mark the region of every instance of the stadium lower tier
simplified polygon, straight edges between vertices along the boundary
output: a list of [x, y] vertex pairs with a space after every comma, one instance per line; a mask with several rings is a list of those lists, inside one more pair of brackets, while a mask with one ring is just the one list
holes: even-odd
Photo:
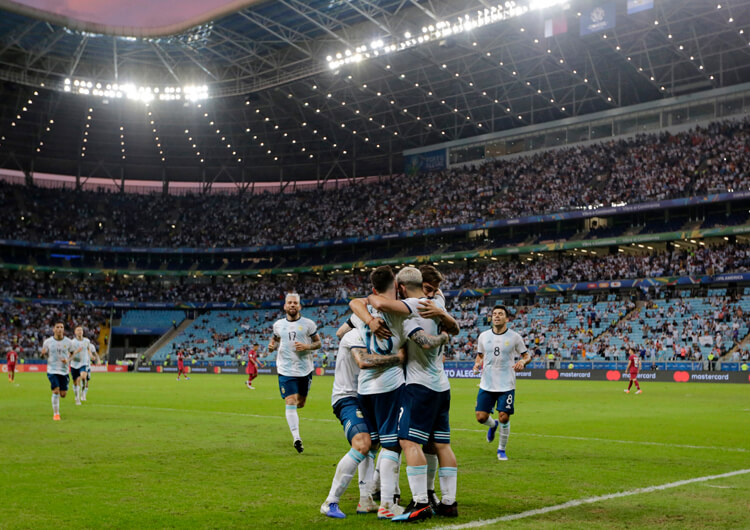
[[[573, 303], [551, 303], [517, 307], [510, 327], [521, 334], [533, 355], [540, 360], [552, 355], [559, 360], [626, 360], [628, 347], [634, 347], [647, 361], [688, 360], [703, 361], [712, 355], [717, 359], [739, 345], [750, 333], [750, 297], [734, 300], [724, 295], [705, 298], [681, 298], [670, 300], [663, 299], [643, 302], [621, 301], [581, 301]], [[266, 352], [273, 322], [283, 316], [278, 310], [240, 310], [236, 311], [208, 311], [192, 322], [158, 350], [152, 358], [158, 364], [181, 348], [197, 360], [235, 360], [243, 357], [254, 344], [260, 345], [261, 359], [267, 362], [273, 360]], [[489, 327], [488, 318], [492, 306], [478, 299], [454, 300], [449, 309], [461, 326], [461, 332], [445, 350], [445, 360], [470, 361], [476, 356], [476, 340], [480, 332]], [[304, 315], [316, 322], [324, 347], [314, 354], [314, 360], [320, 364], [334, 363], [337, 344], [334, 332], [347, 320], [348, 306], [319, 306], [305, 309]], [[742, 355], [739, 348], [736, 353], [739, 361]]]
[[[726, 289], [710, 289], [707, 296], [680, 297], [637, 300], [626, 295], [574, 295], [570, 297], [536, 297], [534, 305], [515, 305], [509, 326], [521, 334], [535, 361], [578, 362], [625, 361], [628, 348], [634, 348], [646, 362], [703, 362], [709, 360], [740, 362], [750, 360], [750, 297], [743, 295], [729, 296]], [[184, 351], [191, 362], [236, 365], [246, 359], [248, 351], [256, 345], [261, 362], [272, 367], [275, 357], [267, 352], [273, 323], [284, 316], [280, 309], [192, 310], [127, 310], [118, 321], [112, 311], [77, 305], [50, 305], [5, 301], [0, 319], [0, 346], [3, 350], [14, 349], [26, 360], [38, 358], [41, 344], [57, 321], [65, 322], [68, 335], [76, 325], [83, 325], [86, 333], [106, 355], [112, 339], [122, 353], [137, 353], [140, 360], [159, 365], [175, 361], [177, 351]], [[497, 298], [449, 298], [448, 309], [460, 325], [461, 331], [444, 350], [446, 361], [473, 361], [479, 333], [489, 328], [488, 316]], [[323, 345], [312, 357], [317, 366], [334, 366], [338, 344], [334, 333], [349, 317], [349, 308], [345, 305], [322, 305], [303, 308], [303, 315], [315, 322]]]

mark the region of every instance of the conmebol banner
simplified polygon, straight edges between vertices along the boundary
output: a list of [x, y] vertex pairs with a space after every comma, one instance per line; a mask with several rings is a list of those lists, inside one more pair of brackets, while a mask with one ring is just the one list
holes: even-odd
[[599, 32], [614, 28], [616, 23], [616, 9], [614, 1], [583, 10], [580, 19], [580, 32], [581, 36]]

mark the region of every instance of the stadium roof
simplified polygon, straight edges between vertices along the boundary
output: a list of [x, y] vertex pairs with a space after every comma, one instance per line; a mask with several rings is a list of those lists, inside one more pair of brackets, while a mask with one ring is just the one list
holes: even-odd
[[[698, 0], [661, 0], [649, 9], [629, 14], [625, 0], [615, 2], [616, 20], [604, 9], [594, 14], [592, 8], [609, 2], [519, 1], [511, 16], [489, 17], [495, 5], [485, 0], [349, 0], [279, 0], [253, 3], [237, 12], [169, 36], [139, 37], [93, 33], [72, 22], [68, 27], [9, 11], [0, 12], [0, 166], [96, 176], [186, 180], [286, 180], [381, 174], [400, 170], [399, 154], [405, 149], [635, 104], [656, 99], [750, 81], [750, 0], [731, 0], [720, 4]], [[154, 101], [149, 105], [105, 95], [85, 96], [65, 92], [66, 81], [101, 85], [101, 91], [114, 84], [177, 88], [206, 86], [208, 99], [200, 101]], [[615, 27], [580, 36], [580, 20], [602, 16]], [[459, 31], [437, 35], [430, 27], [447, 21], [455, 27], [458, 18], [468, 21]], [[359, 58], [333, 69], [338, 53], [344, 57]]]

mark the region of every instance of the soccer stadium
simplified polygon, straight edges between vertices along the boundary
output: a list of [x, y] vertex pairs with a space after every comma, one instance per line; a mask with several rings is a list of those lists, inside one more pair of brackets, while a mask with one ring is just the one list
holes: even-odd
[[217, 0], [0, 0], [0, 413], [4, 457], [0, 472], [4, 500], [0, 528], [368, 528], [417, 523], [426, 528], [750, 528], [750, 0]]

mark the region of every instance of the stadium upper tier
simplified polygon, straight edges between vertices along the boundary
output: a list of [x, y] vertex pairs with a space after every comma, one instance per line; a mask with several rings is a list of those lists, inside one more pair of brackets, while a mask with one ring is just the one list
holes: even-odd
[[[707, 245], [697, 241], [640, 248], [636, 244], [611, 254], [606, 248], [597, 253], [592, 251], [563, 253], [551, 252], [524, 257], [514, 256], [502, 259], [488, 258], [447, 263], [440, 267], [446, 281], [443, 286], [446, 290], [538, 285], [542, 284], [680, 276], [697, 276], [750, 271], [750, 242], [739, 237], [729, 243], [721, 239]], [[317, 298], [344, 299], [370, 292], [367, 272], [219, 277], [181, 277], [175, 278], [141, 277], [134, 275], [89, 275], [0, 271], [0, 296], [22, 298], [48, 298], [77, 300], [152, 302], [240, 302], [281, 300], [286, 292], [297, 291], [306, 299]]]
[[111, 246], [126, 245], [161, 247], [229, 247], [293, 243], [378, 234], [588, 208], [593, 206], [643, 202], [719, 192], [750, 190], [750, 117], [740, 121], [720, 122], [675, 135], [663, 133], [568, 148], [490, 162], [478, 168], [386, 178], [374, 183], [351, 185], [339, 189], [275, 194], [216, 196], [163, 196], [101, 193], [0, 185], [0, 238], [42, 242], [58, 240]]

